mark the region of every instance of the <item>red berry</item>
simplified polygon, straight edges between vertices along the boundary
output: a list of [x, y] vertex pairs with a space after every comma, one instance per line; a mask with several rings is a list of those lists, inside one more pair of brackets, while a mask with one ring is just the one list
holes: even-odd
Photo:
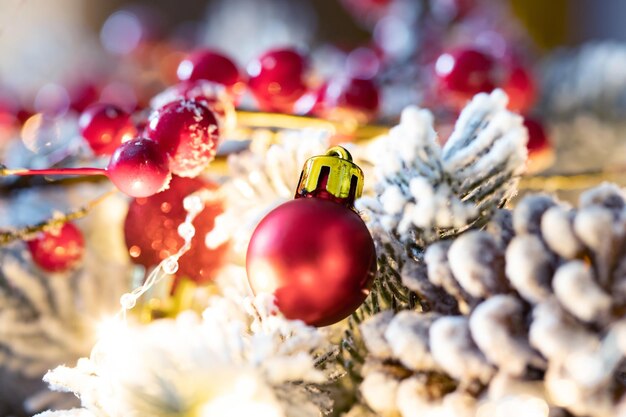
[[300, 53], [293, 49], [275, 49], [267, 52], [250, 63], [247, 68], [249, 78], [248, 85], [262, 110], [290, 113], [294, 104], [306, 91], [306, 86], [304, 79], [306, 68], [306, 60]]
[[217, 117], [208, 108], [196, 100], [180, 100], [168, 104], [156, 111], [150, 116], [150, 120], [145, 132], [147, 137], [158, 143], [161, 148], [170, 158], [170, 168], [173, 174], [185, 177], [194, 177], [200, 174], [214, 158], [219, 137]]
[[220, 126], [230, 123], [234, 123], [235, 114], [235, 110], [232, 99], [221, 85], [204, 80], [196, 81], [185, 81], [168, 88], [157, 95], [152, 99], [150, 103], [153, 108], [160, 108], [165, 106], [170, 103], [184, 99], [194, 99], [211, 110], [218, 119]]
[[99, 91], [95, 85], [91, 83], [82, 83], [80, 84], [73, 84], [68, 89], [70, 100], [70, 108], [78, 112], [82, 112], [89, 106], [96, 102], [99, 96]]
[[215, 51], [207, 49], [201, 49], [192, 53], [186, 58], [180, 62], [177, 71], [178, 78], [182, 81], [192, 81], [205, 80], [214, 82], [223, 85], [229, 89], [232, 93], [237, 94], [236, 90], [241, 90], [241, 76], [237, 67], [231, 59]]
[[506, 81], [502, 87], [509, 97], [509, 101], [508, 108], [514, 111], [523, 113], [529, 110], [532, 106], [536, 97], [536, 85], [532, 76], [528, 70], [522, 66], [516, 65], [511, 68]]
[[123, 142], [135, 136], [137, 132], [128, 114], [115, 105], [109, 104], [96, 104], [88, 107], [81, 115], [79, 119], [79, 124], [80, 132], [96, 155], [106, 155], [110, 154]]
[[84, 250], [84, 240], [81, 232], [77, 227], [70, 223], [65, 223], [60, 227], [47, 232], [43, 232], [39, 234], [33, 239], [26, 242], [34, 263], [38, 265], [41, 269], [51, 272], [59, 272], [64, 271], [74, 266], [81, 260]]
[[446, 100], [452, 105], [456, 107], [461, 107], [476, 94], [493, 90], [495, 86], [495, 62], [490, 56], [480, 51], [472, 49], [463, 49], [455, 51], [444, 53], [437, 60], [435, 66], [435, 70], [438, 80], [439, 88]]
[[524, 124], [528, 132], [528, 143], [527, 141], [528, 157], [527, 172], [534, 173], [542, 171], [548, 168], [554, 163], [555, 153], [553, 148], [548, 138], [544, 128], [540, 122], [531, 118], [525, 118]]
[[330, 119], [340, 120], [353, 119], [361, 123], [368, 122], [375, 118], [379, 109], [379, 92], [377, 86], [373, 81], [368, 79], [348, 78], [337, 78], [326, 85], [322, 100], [323, 103], [321, 115]]
[[162, 191], [168, 184], [171, 177], [168, 158], [157, 143], [149, 139], [141, 138], [136, 138], [120, 145], [113, 154], [106, 170], [108, 178], [116, 185], [119, 190], [132, 197], [147, 197]]
[[548, 139], [544, 128], [540, 122], [534, 119], [526, 117], [524, 120], [524, 125], [528, 132], [528, 140], [527, 147], [530, 155], [542, 151], [551, 147], [550, 143]]
[[[142, 265], [147, 268], [153, 267], [161, 261], [177, 252], [184, 242], [177, 232], [178, 226], [185, 220], [186, 214], [183, 205], [183, 201], [186, 196], [203, 188], [214, 189], [215, 185], [196, 179], [173, 177], [168, 189], [151, 197], [135, 199], [130, 204], [124, 227], [125, 240], [133, 263]], [[176, 275], [180, 277], [186, 276], [199, 283], [207, 282], [213, 278], [216, 270], [222, 263], [225, 252], [226, 246], [221, 246], [213, 250], [208, 249], [204, 242], [206, 234], [213, 229], [215, 217], [222, 212], [222, 203], [215, 203], [206, 206], [203, 211], [198, 214], [193, 223], [196, 231], [191, 243], [191, 248], [179, 260], [179, 268]]]

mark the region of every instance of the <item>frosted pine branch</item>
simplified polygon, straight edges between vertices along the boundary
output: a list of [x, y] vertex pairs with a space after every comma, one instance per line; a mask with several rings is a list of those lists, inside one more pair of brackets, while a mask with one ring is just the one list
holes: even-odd
[[317, 330], [297, 321], [289, 321], [279, 315], [270, 295], [260, 295], [253, 299], [214, 297], [201, 319], [193, 313], [184, 313], [175, 320], [160, 320], [140, 328], [116, 321], [94, 347], [89, 358], [80, 359], [75, 368], [59, 367], [44, 377], [53, 389], [75, 393], [81, 400], [83, 409], [59, 412], [53, 416], [71, 416], [79, 414], [113, 417], [133, 415], [169, 416], [173, 414], [206, 416], [221, 415], [251, 415], [295, 417], [317, 416], [330, 408], [331, 402], [319, 385], [327, 380], [327, 375], [316, 367], [316, 355], [328, 352], [327, 342]]
[[[121, 229], [122, 215], [116, 215], [125, 204], [122, 199], [110, 198], [92, 210], [89, 216], [82, 220], [80, 225], [85, 233], [86, 247], [84, 258], [78, 269], [63, 273], [46, 273], [34, 265], [22, 241], [3, 248], [0, 252], [0, 353], [0, 377], [3, 387], [0, 391], [0, 401], [4, 405], [10, 404], [18, 410], [23, 406], [31, 413], [68, 401], [60, 395], [52, 396], [37, 391], [45, 388], [40, 379], [46, 371], [60, 364], [73, 362], [81, 356], [87, 355], [96, 339], [97, 327], [102, 318], [115, 313], [119, 307], [119, 296], [127, 290], [130, 284], [130, 273], [125, 256]], [[67, 195], [56, 191], [22, 192], [16, 201], [6, 199], [4, 221], [17, 225], [42, 217], [47, 217], [49, 208], [35, 203], [40, 201], [42, 192], [50, 195], [59, 206], [72, 205]], [[90, 193], [84, 189], [78, 188], [81, 200]], [[105, 217], [108, 227], [98, 227]], [[119, 228], [109, 226], [118, 223]], [[101, 190], [90, 190], [99, 194]]]
[[626, 355], [626, 323], [623, 314], [626, 304], [626, 203], [624, 193], [617, 186], [603, 185], [582, 195], [578, 209], [574, 210], [548, 196], [536, 195], [525, 197], [509, 215], [499, 212], [485, 229], [469, 231], [452, 240], [438, 242], [428, 247], [425, 256], [426, 268], [414, 272], [414, 280], [428, 281], [456, 300], [459, 313], [450, 313], [435, 302], [430, 304], [433, 311], [427, 314], [411, 311], [380, 313], [361, 324], [361, 332], [369, 352], [363, 367], [364, 381], [360, 389], [367, 403], [380, 414], [399, 413], [403, 417], [418, 415], [426, 417], [446, 414], [472, 417], [486, 414], [497, 417], [518, 413], [547, 416], [563, 412], [576, 416], [607, 417], [626, 412], [626, 383], [623, 378]]
[[443, 149], [437, 144], [432, 115], [429, 111], [413, 107], [406, 108], [402, 115], [400, 124], [391, 130], [388, 137], [381, 139], [376, 145], [380, 158], [375, 162], [378, 176], [375, 186], [376, 196], [362, 198], [357, 206], [369, 216], [371, 228], [381, 242], [397, 241], [407, 248], [423, 247], [429, 243], [464, 230], [489, 216], [515, 194], [517, 181], [524, 168], [527, 136], [521, 117], [506, 110], [507, 96], [501, 91], [496, 89], [492, 94], [478, 94], [463, 111], [450, 138]]
[[622, 167], [626, 162], [626, 145], [623, 139], [626, 126], [624, 119], [626, 112], [626, 74], [618, 69], [626, 65], [626, 48], [622, 43], [606, 42], [587, 43], [576, 49], [559, 50], [549, 56], [542, 65], [541, 73], [541, 101], [539, 105], [540, 113], [549, 123], [549, 134], [557, 155], [556, 170], [560, 172], [575, 172]]

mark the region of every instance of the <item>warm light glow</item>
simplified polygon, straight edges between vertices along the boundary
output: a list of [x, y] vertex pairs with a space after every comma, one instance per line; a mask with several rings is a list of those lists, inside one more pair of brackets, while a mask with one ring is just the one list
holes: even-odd
[[264, 292], [272, 293], [277, 288], [278, 284], [275, 279], [274, 271], [271, 265], [264, 261], [257, 260], [251, 263], [250, 268], [251, 271], [254, 271], [254, 275], [255, 289], [257, 293]]

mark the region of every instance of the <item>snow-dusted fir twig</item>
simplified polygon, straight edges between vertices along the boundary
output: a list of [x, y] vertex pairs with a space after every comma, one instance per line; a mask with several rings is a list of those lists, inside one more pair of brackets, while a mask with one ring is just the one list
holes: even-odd
[[[72, 362], [89, 352], [96, 339], [98, 325], [103, 316], [111, 315], [117, 308], [119, 296], [129, 286], [128, 271], [124, 265], [104, 262], [88, 250], [81, 268], [73, 272], [50, 274], [38, 270], [22, 248], [3, 249], [0, 259], [0, 373], [7, 376], [3, 379], [8, 383], [3, 388], [4, 401], [27, 400], [21, 396], [19, 387], [10, 383], [11, 375], [18, 380], [22, 378], [37, 380], [50, 368], [62, 363]], [[24, 406], [31, 412], [39, 410], [41, 400], [45, 406], [57, 400], [44, 395], [29, 401]]]
[[369, 217], [369, 224], [377, 239], [382, 242], [398, 242], [409, 252], [444, 237], [453, 235], [489, 217], [495, 209], [502, 206], [516, 191], [517, 180], [525, 167], [527, 134], [520, 116], [506, 110], [507, 96], [500, 90], [495, 90], [492, 94], [478, 94], [462, 112], [451, 136], [442, 149], [438, 144], [432, 115], [428, 110], [410, 107], [403, 111], [400, 124], [390, 130], [389, 135], [377, 142], [377, 150], [375, 196], [362, 198], [357, 204]]
[[589, 170], [622, 167], [626, 164], [626, 143], [624, 139], [626, 107], [626, 74], [620, 70], [626, 63], [626, 47], [623, 43], [600, 42], [587, 44], [575, 49], [557, 51], [547, 58], [542, 65], [542, 92], [539, 107], [540, 113], [548, 123], [550, 138], [556, 150], [557, 160], [554, 168], [560, 172], [582, 172]]
[[542, 83], [541, 108], [552, 118], [563, 118], [582, 113], [594, 114], [602, 118], [616, 118], [623, 117], [626, 113], [626, 74], [620, 70], [626, 63], [626, 47], [623, 43], [607, 42], [585, 44], [579, 48], [570, 50], [560, 50], [554, 53], [545, 60], [542, 65]]
[[82, 401], [82, 409], [44, 413], [40, 416], [70, 416], [75, 415], [117, 417], [132, 415], [171, 416], [221, 416], [312, 417], [328, 411], [332, 404], [318, 385], [326, 381], [327, 375], [316, 367], [315, 354], [327, 353], [325, 340], [317, 330], [299, 321], [287, 321], [277, 312], [271, 295], [260, 295], [254, 298], [213, 297], [201, 318], [190, 312], [181, 315], [175, 320], [160, 320], [139, 328], [127, 326], [122, 322], [116, 322], [94, 348], [90, 357], [81, 359], [75, 368], [60, 367], [48, 373], [44, 379], [55, 389], [74, 392]]
[[[90, 209], [90, 214], [77, 222], [85, 238], [85, 250], [83, 260], [75, 269], [64, 273], [46, 273], [34, 265], [24, 242], [15, 242], [0, 249], [0, 353], [0, 411], [9, 405], [15, 414], [31, 413], [65, 401], [58, 392], [55, 397], [44, 393], [29, 398], [24, 407], [24, 401], [44, 388], [41, 378], [47, 370], [61, 363], [72, 362], [89, 352], [96, 339], [97, 328], [102, 318], [113, 314], [118, 308], [119, 296], [130, 287], [131, 275], [121, 228], [126, 201], [118, 195], [112, 195]], [[49, 187], [32, 191], [25, 190], [14, 196], [4, 199], [1, 208], [3, 223], [8, 227], [19, 229], [25, 224], [49, 218], [55, 210], [68, 211], [92, 196], [102, 195], [103, 189], [85, 185], [79, 185], [63, 191]], [[40, 204], [43, 197], [50, 205]]]
[[460, 314], [452, 314], [434, 304], [430, 314], [406, 311], [395, 314], [389, 311], [376, 315], [362, 325], [361, 330], [369, 353], [363, 368], [364, 380], [360, 389], [367, 403], [380, 414], [399, 413], [402, 417], [454, 415], [458, 416], [563, 415], [602, 417], [623, 416], [626, 411], [626, 382], [624, 378], [626, 351], [626, 203], [624, 194], [617, 186], [603, 185], [582, 195], [579, 210], [574, 210], [544, 195], [527, 196], [512, 212], [500, 211], [486, 229], [467, 232], [453, 240], [438, 242], [428, 247], [425, 255], [426, 269], [410, 277], [415, 281], [426, 280], [440, 288], [457, 302]]

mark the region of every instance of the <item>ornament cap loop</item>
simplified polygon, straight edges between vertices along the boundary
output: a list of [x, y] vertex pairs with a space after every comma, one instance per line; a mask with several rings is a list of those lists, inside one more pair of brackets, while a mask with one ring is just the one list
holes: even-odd
[[351, 154], [344, 148], [340, 146], [336, 146], [329, 149], [326, 154], [310, 158], [305, 162], [296, 193], [295, 198], [312, 197], [325, 198], [352, 207], [355, 200], [360, 197], [362, 193], [364, 176], [362, 170], [353, 162]]

